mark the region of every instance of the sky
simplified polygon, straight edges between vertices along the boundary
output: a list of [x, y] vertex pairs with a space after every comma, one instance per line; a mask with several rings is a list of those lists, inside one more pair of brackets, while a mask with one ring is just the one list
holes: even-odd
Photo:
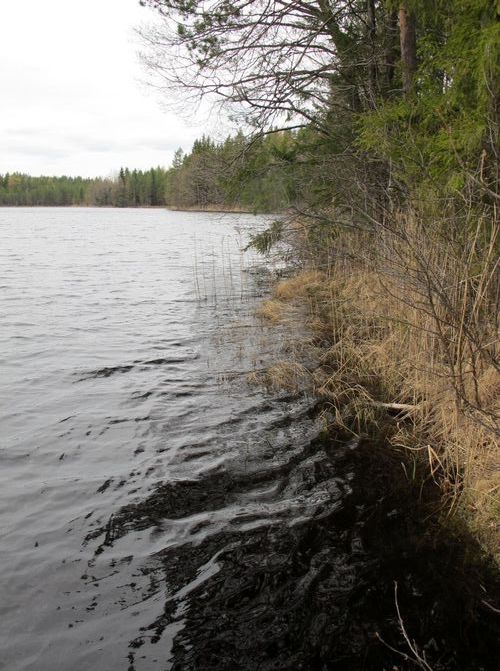
[[0, 173], [24, 172], [33, 175], [60, 175], [107, 176], [116, 173], [121, 166], [140, 169], [169, 165], [178, 146], [188, 151], [194, 139], [210, 129], [206, 127], [207, 119], [197, 118], [191, 111], [183, 118], [173, 112], [165, 112], [161, 95], [143, 84], [147, 76], [137, 54], [141, 46], [133, 28], [155, 20], [154, 11], [140, 7], [138, 0], [0, 0]]

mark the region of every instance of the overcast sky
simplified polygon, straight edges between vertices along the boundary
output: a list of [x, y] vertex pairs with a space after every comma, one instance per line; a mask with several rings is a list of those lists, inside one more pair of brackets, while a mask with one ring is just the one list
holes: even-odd
[[158, 165], [168, 166], [177, 147], [189, 149], [193, 140], [204, 131], [201, 118], [196, 127], [192, 115], [186, 120], [161, 109], [159, 95], [141, 85], [146, 76], [137, 56], [139, 45], [133, 28], [154, 20], [154, 12], [139, 6], [137, 0], [0, 0], [0, 173], [19, 171], [33, 174], [105, 176], [124, 166], [143, 169]]

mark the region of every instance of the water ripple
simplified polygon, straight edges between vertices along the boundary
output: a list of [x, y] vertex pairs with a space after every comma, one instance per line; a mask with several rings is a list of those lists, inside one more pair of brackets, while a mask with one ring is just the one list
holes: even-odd
[[[0, 380], [2, 439], [0, 446], [0, 524], [4, 554], [0, 569], [2, 596], [0, 603], [2, 661], [10, 671], [51, 671], [66, 663], [81, 671], [99, 668], [105, 657], [107, 671], [128, 669], [132, 641], [139, 641], [142, 631], [163, 615], [169, 584], [162, 572], [161, 553], [168, 547], [193, 541], [220, 528], [263, 524], [299, 504], [270, 502], [268, 513], [256, 510], [249, 487], [240, 490], [241, 500], [222, 491], [231, 473], [241, 471], [240, 447], [248, 440], [258, 440], [257, 426], [276, 419], [267, 415], [259, 392], [221, 386], [219, 375], [236, 364], [230, 334], [224, 343], [214, 338], [221, 329], [252, 314], [256, 277], [239, 271], [247, 262], [240, 251], [245, 241], [242, 231], [264, 223], [255, 217], [185, 214], [155, 210], [37, 209], [0, 209], [0, 289], [2, 373]], [[171, 600], [178, 605], [179, 620], [164, 625], [162, 638], [167, 648], [181, 629], [182, 600], [218, 572], [216, 552], [186, 584], [172, 588]], [[161, 658], [153, 651], [135, 668], [164, 669], [165, 648]], [[217, 504], [204, 505], [203, 491], [212, 483]], [[267, 501], [265, 490], [259, 484], [254, 500]], [[243, 371], [249, 364], [244, 355], [238, 363]], [[254, 412], [265, 411], [257, 421]]]

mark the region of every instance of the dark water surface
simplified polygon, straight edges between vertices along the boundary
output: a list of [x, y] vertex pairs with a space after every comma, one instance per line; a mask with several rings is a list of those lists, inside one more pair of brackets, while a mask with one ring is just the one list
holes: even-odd
[[420, 657], [431, 661], [433, 671], [496, 669], [491, 589], [480, 566], [470, 569], [468, 546], [442, 533], [429, 533], [429, 510], [418, 512], [421, 492], [405, 479], [399, 455], [388, 456], [383, 445], [354, 441], [350, 435], [323, 437], [319, 409], [307, 395], [268, 392], [245, 382], [245, 374], [286, 353], [291, 334], [263, 329], [252, 318], [264, 281], [251, 256], [240, 252], [250, 233], [266, 221], [246, 215], [186, 214], [156, 210], [68, 209], [0, 209], [0, 422], [0, 668], [10, 671], [147, 671], [396, 670], [424, 668], [407, 645], [396, 607]]
[[[161, 613], [169, 585], [154, 578], [156, 552], [190, 541], [225, 524], [244, 525], [247, 512], [239, 506], [168, 522], [159, 520], [125, 534], [119, 541], [103, 546], [107, 534], [101, 530], [123, 506], [143, 501], [160, 483], [202, 478], [245, 449], [258, 423], [272, 421], [274, 415], [257, 419], [263, 395], [234, 388], [229, 394], [219, 374], [244, 364], [238, 349], [251, 343], [232, 344], [238, 330], [226, 332], [236, 319], [253, 311], [253, 282], [241, 268], [249, 262], [240, 251], [249, 231], [263, 222], [255, 217], [173, 213], [160, 210], [2, 209], [0, 213], [0, 343], [1, 469], [0, 473], [1, 585], [0, 615], [2, 643], [0, 663], [11, 669], [57, 669], [126, 668], [129, 641]], [[158, 651], [163, 669], [176, 623]], [[144, 668], [157, 668], [150, 659]], [[195, 531], [206, 523], [207, 532]]]

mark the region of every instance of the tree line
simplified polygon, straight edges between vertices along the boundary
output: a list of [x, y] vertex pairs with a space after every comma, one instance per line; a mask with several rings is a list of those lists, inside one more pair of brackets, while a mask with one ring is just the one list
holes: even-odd
[[230, 208], [259, 212], [276, 212], [288, 207], [297, 201], [297, 182], [290, 159], [298, 137], [293, 131], [280, 131], [269, 135], [250, 139], [240, 132], [219, 142], [205, 136], [195, 141], [190, 152], [185, 152], [179, 147], [169, 168], [158, 167], [145, 171], [122, 168], [114, 178], [50, 177], [35, 177], [18, 173], [0, 175], [0, 205], [15, 206], [97, 206], [130, 207], [164, 206], [181, 209]]
[[34, 177], [26, 174], [16, 173], [0, 175], [0, 205], [9, 206], [113, 206], [117, 207], [134, 206], [156, 206], [165, 205], [166, 184], [168, 171], [159, 167], [144, 171], [122, 168], [115, 178], [88, 178], [63, 176], [59, 177], [50, 177], [46, 176]]

